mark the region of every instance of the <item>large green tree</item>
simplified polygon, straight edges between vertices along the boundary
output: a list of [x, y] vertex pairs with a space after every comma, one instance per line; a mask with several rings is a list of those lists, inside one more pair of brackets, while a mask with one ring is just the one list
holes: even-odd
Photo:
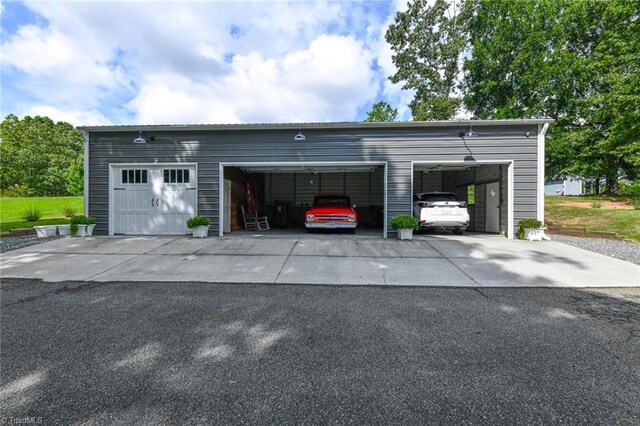
[[48, 196], [77, 195], [82, 189], [78, 182], [82, 180], [83, 146], [83, 137], [71, 124], [63, 122], [54, 123], [50, 118], [38, 116], [34, 117], [26, 116], [22, 119], [12, 114], [8, 114], [0, 126], [0, 166], [2, 170], [0, 177], [0, 188], [3, 192], [18, 195]]
[[[589, 121], [600, 124], [603, 138], [598, 141], [599, 147], [609, 155], [610, 165], [618, 164], [630, 174], [640, 175], [640, 0], [620, 0], [602, 5], [602, 17], [598, 21], [592, 17], [594, 0], [584, 2], [584, 7], [578, 11], [579, 15], [591, 16], [592, 26], [600, 36], [593, 50], [593, 61], [586, 67], [599, 77], [595, 83], [596, 89], [584, 100], [588, 112], [583, 115], [593, 118]], [[613, 190], [611, 179], [607, 176], [607, 190]]]
[[463, 91], [465, 108], [476, 118], [530, 118], [549, 117], [556, 120], [548, 132], [547, 169], [549, 177], [575, 175], [598, 182], [605, 177], [607, 192], [614, 192], [620, 172], [635, 180], [640, 172], [640, 6], [640, 0], [436, 0], [432, 5], [425, 0], [412, 1], [406, 12], [399, 13], [385, 36], [394, 51], [393, 60], [398, 70], [390, 79], [395, 82], [404, 82], [404, 88], [415, 90], [415, 97], [410, 105], [415, 119], [449, 119], [456, 113], [460, 102], [458, 88]]
[[552, 176], [576, 175], [597, 181], [602, 177], [606, 178], [606, 191], [615, 192], [619, 171], [626, 171], [628, 176], [635, 177], [640, 166], [639, 133], [639, 111], [640, 99], [638, 85], [640, 0], [522, 0], [500, 1], [468, 0], [465, 5], [470, 54], [465, 63], [465, 104], [478, 118], [515, 118], [550, 117], [556, 120], [549, 133], [547, 155], [548, 174]]
[[367, 114], [367, 118], [363, 121], [370, 122], [390, 122], [395, 120], [398, 113], [397, 109], [391, 107], [389, 103], [385, 101], [379, 101], [374, 103], [371, 109]]
[[394, 52], [392, 59], [398, 71], [389, 79], [395, 83], [403, 82], [403, 89], [415, 90], [415, 97], [409, 105], [415, 120], [447, 120], [455, 115], [461, 103], [461, 97], [459, 93], [458, 77], [460, 72], [460, 59], [465, 46], [464, 17], [459, 13], [462, 0], [436, 0], [433, 4], [428, 0], [415, 0], [409, 4], [406, 11], [398, 13], [395, 21], [388, 29], [385, 36]]
[[564, 71], [557, 69], [552, 47], [557, 36], [560, 2], [552, 0], [520, 0], [498, 1], [466, 0], [465, 5], [467, 30], [469, 34], [468, 47], [469, 54], [464, 61], [464, 87], [466, 107], [478, 118], [519, 118], [548, 117], [556, 114], [549, 92], [549, 83], [556, 78], [561, 79], [569, 78]]

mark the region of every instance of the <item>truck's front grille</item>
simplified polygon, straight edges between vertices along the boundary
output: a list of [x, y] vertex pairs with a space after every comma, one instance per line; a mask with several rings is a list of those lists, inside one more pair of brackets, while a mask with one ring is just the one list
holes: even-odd
[[348, 222], [348, 214], [315, 214], [314, 217], [314, 222], [339, 222], [341, 221]]

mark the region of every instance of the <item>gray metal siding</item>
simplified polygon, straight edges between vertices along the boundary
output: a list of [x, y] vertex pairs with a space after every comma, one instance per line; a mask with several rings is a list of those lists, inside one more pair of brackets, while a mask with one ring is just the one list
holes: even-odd
[[[277, 129], [247, 130], [160, 130], [146, 129], [146, 136], [156, 138], [145, 145], [132, 144], [138, 131], [91, 131], [89, 139], [89, 213], [97, 219], [96, 234], [106, 234], [108, 230], [108, 163], [153, 163], [194, 162], [198, 164], [198, 213], [211, 218], [213, 230], [218, 228], [219, 214], [219, 163], [268, 162], [338, 162], [345, 161], [368, 162], [388, 162], [388, 195], [387, 206], [388, 220], [398, 214], [411, 212], [412, 201], [411, 186], [411, 161], [462, 161], [470, 153], [458, 134], [466, 127], [454, 125], [450, 127], [380, 129], [340, 128], [303, 130], [308, 140], [302, 142], [292, 140], [297, 131]], [[522, 217], [536, 217], [537, 125], [507, 125], [474, 126], [480, 137], [466, 139], [467, 146], [477, 160], [515, 160], [515, 222]], [[531, 138], [524, 137], [525, 130], [531, 132]]]

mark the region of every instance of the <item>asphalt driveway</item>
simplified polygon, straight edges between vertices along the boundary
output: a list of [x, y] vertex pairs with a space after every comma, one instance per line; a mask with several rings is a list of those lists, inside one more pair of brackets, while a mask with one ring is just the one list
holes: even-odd
[[292, 284], [490, 287], [496, 286], [519, 287], [565, 287], [640, 286], [640, 266], [553, 241], [537, 242], [511, 240], [495, 235], [472, 234], [461, 236], [444, 235], [420, 236], [411, 241], [338, 235], [338, 238], [298, 236], [275, 237], [269, 233], [243, 238], [127, 237], [65, 238], [3, 253], [0, 272], [5, 277], [42, 279], [49, 281], [85, 280], [96, 281], [185, 281]]
[[351, 287], [232, 284], [132, 282], [110, 283], [52, 283], [2, 279], [1, 290], [2, 376], [0, 382], [0, 405], [3, 419], [39, 418], [43, 424], [186, 424], [190, 423], [269, 424], [363, 423], [440, 424], [478, 423], [485, 424], [640, 424], [640, 292], [637, 288], [605, 290]]

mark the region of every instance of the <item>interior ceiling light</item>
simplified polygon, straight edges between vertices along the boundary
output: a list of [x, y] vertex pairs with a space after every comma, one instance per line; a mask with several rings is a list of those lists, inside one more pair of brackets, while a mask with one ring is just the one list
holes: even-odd
[[301, 128], [298, 133], [294, 138], [295, 141], [304, 141], [306, 140], [306, 136], [302, 133]]

